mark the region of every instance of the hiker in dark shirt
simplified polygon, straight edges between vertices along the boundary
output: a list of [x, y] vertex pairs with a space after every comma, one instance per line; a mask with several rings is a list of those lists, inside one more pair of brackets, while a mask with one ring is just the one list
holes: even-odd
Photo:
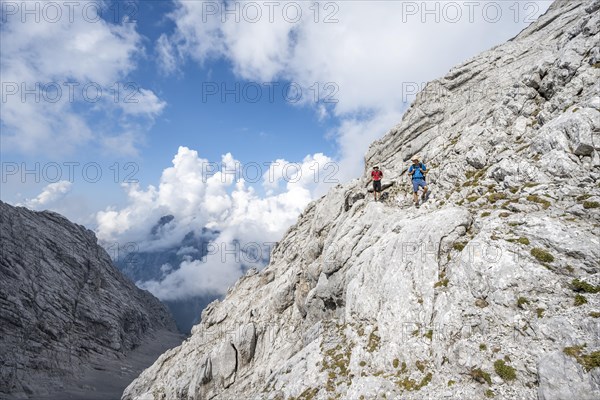
[[381, 191], [381, 180], [383, 177], [383, 172], [379, 170], [379, 166], [374, 166], [373, 169], [371, 173], [371, 177], [373, 181], [373, 186], [374, 198], [376, 202], [377, 200], [377, 196]]

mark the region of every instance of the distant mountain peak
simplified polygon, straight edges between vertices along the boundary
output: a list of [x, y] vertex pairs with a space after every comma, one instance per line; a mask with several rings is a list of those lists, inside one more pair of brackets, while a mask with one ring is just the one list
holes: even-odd
[[152, 227], [151, 231], [151, 235], [154, 236], [159, 236], [158, 234], [161, 229], [166, 225], [173, 221], [176, 218], [172, 215], [167, 215], [160, 217], [159, 221]]

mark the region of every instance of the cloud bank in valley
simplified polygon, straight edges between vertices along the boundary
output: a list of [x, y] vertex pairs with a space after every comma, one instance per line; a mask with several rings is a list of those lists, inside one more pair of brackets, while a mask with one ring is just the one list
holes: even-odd
[[[210, 244], [209, 254], [202, 259], [191, 253], [183, 263], [160, 280], [137, 283], [165, 301], [207, 294], [222, 294], [238, 278], [245, 268], [263, 266], [270, 248], [296, 220], [298, 216], [311, 200], [322, 193], [336, 181], [335, 166], [331, 159], [321, 154], [308, 155], [301, 163], [290, 163], [284, 160], [277, 160], [259, 169], [255, 165], [251, 173], [230, 154], [224, 155], [218, 164], [200, 157], [197, 151], [181, 146], [173, 159], [173, 165], [163, 171], [159, 185], [143, 188], [137, 183], [124, 184], [129, 203], [121, 209], [109, 208], [97, 214], [97, 233], [100, 240], [107, 245], [116, 242], [122, 245], [133, 242], [139, 251], [157, 251], [178, 246], [189, 232], [201, 233], [204, 227], [219, 234]], [[173, 215], [173, 219], [153, 234], [151, 230], [164, 215]], [[261, 193], [247, 183], [246, 179], [254, 179], [256, 171], [260, 172]]]

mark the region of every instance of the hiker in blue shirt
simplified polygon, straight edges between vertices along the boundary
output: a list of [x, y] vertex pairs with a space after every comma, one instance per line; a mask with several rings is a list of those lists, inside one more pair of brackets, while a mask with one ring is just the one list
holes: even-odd
[[416, 155], [411, 159], [413, 163], [410, 167], [408, 171], [409, 175], [412, 177], [413, 193], [414, 205], [418, 207], [419, 205], [418, 193], [419, 187], [423, 188], [422, 200], [425, 200], [428, 189], [427, 184], [425, 180], [425, 176], [427, 172], [427, 168], [424, 164], [420, 162], [420, 157]]

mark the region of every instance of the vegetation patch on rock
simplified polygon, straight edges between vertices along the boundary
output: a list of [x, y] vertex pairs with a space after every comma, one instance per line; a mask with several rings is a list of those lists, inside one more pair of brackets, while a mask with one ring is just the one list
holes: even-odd
[[584, 201], [583, 204], [584, 209], [591, 209], [600, 208], [600, 202], [590, 201]]
[[512, 238], [510, 239], [505, 239], [509, 242], [514, 243], [518, 243], [524, 245], [529, 245], [530, 243], [529, 239], [525, 237], [520, 237], [516, 239]]
[[596, 286], [586, 282], [578, 279], [574, 279], [571, 283], [573, 290], [580, 293], [599, 293], [600, 291], [600, 286]]
[[497, 375], [501, 377], [504, 381], [511, 381], [516, 379], [516, 370], [511, 366], [506, 364], [504, 360], [499, 359], [494, 362], [494, 369]]
[[576, 306], [580, 306], [588, 303], [588, 301], [586, 297], [580, 294], [575, 295], [574, 304]]
[[586, 355], [583, 351], [587, 344], [582, 345], [569, 347], [564, 348], [563, 352], [570, 357], [574, 357], [577, 361], [584, 369], [587, 372], [591, 371], [592, 369], [600, 367], [600, 351], [595, 351]]
[[528, 195], [526, 199], [531, 202], [533, 202], [539, 204], [545, 209], [549, 208], [551, 204], [550, 201], [546, 200], [542, 198], [537, 195]]
[[538, 261], [545, 262], [553, 262], [554, 260], [554, 256], [545, 250], [540, 248], [533, 248], [531, 251], [531, 255], [535, 257]]
[[476, 381], [482, 384], [486, 383], [490, 385], [492, 384], [491, 378], [490, 374], [486, 372], [479, 368], [474, 368], [469, 371], [469, 375]]

